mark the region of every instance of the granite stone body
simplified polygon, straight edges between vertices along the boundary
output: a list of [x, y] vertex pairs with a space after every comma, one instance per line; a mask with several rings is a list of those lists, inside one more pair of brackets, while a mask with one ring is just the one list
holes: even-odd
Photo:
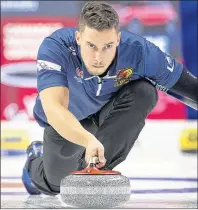
[[130, 182], [128, 178], [122, 175], [70, 175], [62, 179], [60, 187], [60, 192], [61, 200], [68, 205], [75, 207], [82, 208], [110, 208], [118, 206], [123, 204], [129, 200], [131, 193], [131, 189]]

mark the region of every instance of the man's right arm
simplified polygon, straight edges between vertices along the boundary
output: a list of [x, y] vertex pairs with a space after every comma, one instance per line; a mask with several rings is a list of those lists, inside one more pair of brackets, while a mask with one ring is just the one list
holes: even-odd
[[80, 123], [76, 118], [67, 108], [68, 108], [69, 100], [69, 92], [68, 88], [59, 86], [54, 86], [56, 87], [52, 87], [42, 90], [39, 95], [40, 95], [42, 105], [47, 118], [48, 122], [61, 136], [70, 141], [76, 144], [80, 145], [84, 147], [87, 147], [88, 143], [89, 143], [95, 139], [95, 137], [90, 133], [84, 129]]
[[37, 86], [43, 109], [47, 118], [48, 124], [50, 124], [62, 137], [71, 142], [79, 145], [85, 147], [86, 151], [85, 159], [87, 163], [93, 156], [98, 156], [101, 163], [98, 167], [103, 167], [105, 163], [104, 152], [104, 148], [102, 144], [89, 132], [85, 129], [83, 127], [75, 116], [68, 110], [69, 98], [69, 94], [67, 72], [70, 65], [69, 56], [67, 56], [67, 52], [60, 44], [49, 38], [46, 38], [40, 46], [37, 58]]
[[68, 88], [59, 86], [54, 86], [56, 87], [52, 87], [42, 90], [40, 93], [41, 102], [49, 124], [64, 138], [73, 143], [77, 144], [86, 148], [86, 152], [85, 159], [87, 163], [89, 162], [92, 157], [97, 156], [100, 162], [97, 166], [99, 169], [105, 165], [106, 161], [104, 157], [104, 147], [91, 133], [84, 129], [80, 123], [72, 113], [68, 110], [69, 98], [69, 92]]

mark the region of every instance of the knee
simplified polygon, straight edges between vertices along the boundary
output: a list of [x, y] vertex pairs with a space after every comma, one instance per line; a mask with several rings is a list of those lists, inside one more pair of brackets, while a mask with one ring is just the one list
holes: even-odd
[[153, 105], [151, 106], [155, 106], [157, 104], [158, 98], [158, 94], [156, 89], [150, 82], [145, 80], [142, 80], [138, 82], [134, 85], [136, 87], [132, 87], [135, 89], [133, 90], [131, 90], [135, 92], [136, 96], [137, 99], [142, 100], [146, 103], [149, 103]]
[[142, 81], [142, 84], [140, 84], [141, 88], [140, 95], [143, 98], [139, 99], [143, 101], [147, 107], [147, 112], [148, 114], [153, 110], [156, 105], [158, 101], [158, 94], [156, 89], [150, 82], [146, 81]]
[[136, 80], [138, 81], [133, 81], [124, 86], [120, 91], [117, 98], [117, 100], [118, 104], [120, 100], [121, 104], [124, 101], [130, 102], [132, 103], [127, 103], [131, 105], [131, 106], [136, 105], [141, 109], [141, 106], [144, 110], [146, 109], [148, 113], [150, 113], [156, 105], [158, 100], [158, 94], [156, 89], [149, 81], [143, 80]]

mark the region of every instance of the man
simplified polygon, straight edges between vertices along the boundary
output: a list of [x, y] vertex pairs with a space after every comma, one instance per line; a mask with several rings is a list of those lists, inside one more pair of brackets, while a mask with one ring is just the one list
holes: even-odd
[[152, 82], [175, 91], [197, 103], [196, 90], [197, 86], [196, 79], [179, 63], [175, 59], [161, 51], [158, 47], [141, 37], [132, 33], [119, 31], [119, 19], [117, 14], [111, 6], [105, 3], [89, 2], [83, 8], [79, 20], [79, 28], [65, 28], [57, 30], [50, 36], [45, 38], [40, 47], [38, 53], [37, 67], [38, 71], [38, 95], [34, 109], [34, 116], [39, 125], [44, 127], [44, 137], [43, 142], [35, 141], [27, 149], [28, 158], [24, 168], [22, 180], [29, 194], [43, 194], [55, 195], [60, 192], [60, 180], [75, 170], [82, 170], [87, 164], [92, 156], [97, 156], [99, 160], [98, 169], [112, 169], [120, 163], [125, 160], [144, 126], [146, 117], [150, 113], [157, 103], [157, 91]]

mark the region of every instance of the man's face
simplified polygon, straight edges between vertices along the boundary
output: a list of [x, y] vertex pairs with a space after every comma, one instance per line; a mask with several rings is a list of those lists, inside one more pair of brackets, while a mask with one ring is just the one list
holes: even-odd
[[86, 26], [84, 30], [85, 31], [76, 31], [76, 40], [78, 45], [80, 45], [80, 49], [82, 58], [85, 65], [89, 73], [93, 75], [100, 75], [104, 73], [107, 69], [111, 63], [115, 56], [116, 52], [116, 47], [118, 46], [120, 39], [120, 32], [118, 32], [114, 29], [107, 29], [102, 31], [98, 31], [94, 29], [92, 29]]

